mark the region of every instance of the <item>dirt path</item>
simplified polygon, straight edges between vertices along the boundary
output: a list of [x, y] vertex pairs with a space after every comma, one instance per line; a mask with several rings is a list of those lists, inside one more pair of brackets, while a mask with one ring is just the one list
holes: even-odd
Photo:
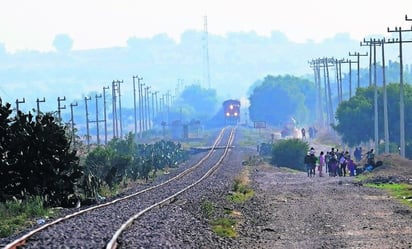
[[239, 239], [240, 248], [396, 248], [412, 248], [412, 214], [411, 210], [392, 199], [383, 191], [355, 185], [351, 177], [319, 177], [309, 178], [303, 173], [292, 173], [286, 170], [272, 167], [262, 167], [255, 171], [252, 177], [255, 185], [256, 197], [245, 208], [245, 222], [240, 228], [243, 239]]

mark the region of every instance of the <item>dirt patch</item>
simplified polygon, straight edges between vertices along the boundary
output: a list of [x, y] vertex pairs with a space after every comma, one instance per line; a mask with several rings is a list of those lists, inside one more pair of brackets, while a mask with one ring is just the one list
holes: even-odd
[[412, 216], [410, 209], [394, 200], [385, 191], [369, 188], [355, 183], [353, 177], [307, 177], [305, 173], [299, 172], [292, 172], [288, 170], [265, 165], [260, 167], [256, 167], [252, 174], [252, 178], [255, 190], [255, 197], [241, 210], [245, 217], [245, 221], [240, 229], [241, 236], [238, 238], [239, 248], [412, 248]]

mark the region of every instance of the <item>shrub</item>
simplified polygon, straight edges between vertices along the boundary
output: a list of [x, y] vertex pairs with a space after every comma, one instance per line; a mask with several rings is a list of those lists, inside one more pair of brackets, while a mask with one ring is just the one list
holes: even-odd
[[213, 221], [212, 224], [213, 228], [212, 229], [217, 235], [223, 237], [227, 237], [232, 238], [237, 236], [237, 234], [235, 230], [236, 221], [234, 219], [230, 218], [220, 218], [218, 219]]
[[271, 164], [274, 165], [287, 167], [292, 168], [298, 170], [305, 170], [303, 160], [309, 148], [309, 144], [306, 142], [299, 139], [288, 139], [284, 140], [279, 140], [273, 144], [272, 151], [272, 155]]

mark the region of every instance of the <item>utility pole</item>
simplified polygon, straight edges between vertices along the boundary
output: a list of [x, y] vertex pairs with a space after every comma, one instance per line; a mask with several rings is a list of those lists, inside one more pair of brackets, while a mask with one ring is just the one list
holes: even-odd
[[170, 124], [169, 116], [170, 112], [170, 90], [168, 90], [166, 94], [166, 100], [167, 116], [167, 124]]
[[87, 132], [86, 137], [87, 143], [88, 149], [90, 145], [90, 141], [89, 126], [89, 121], [88, 114], [89, 116], [88, 110], [88, 106], [87, 101], [91, 100], [91, 97], [89, 96], [84, 98], [85, 102], [85, 106], [86, 118], [86, 127], [87, 131], [85, 132]]
[[24, 99], [20, 101], [19, 99], [16, 99], [16, 111], [18, 114], [19, 110], [19, 104], [24, 103], [25, 103], [25, 98], [22, 98]]
[[143, 136], [143, 123], [144, 115], [143, 110], [144, 112], [143, 103], [143, 87], [145, 84], [141, 82], [144, 79], [142, 78], [138, 78], [138, 84], [139, 102], [139, 130], [140, 138], [144, 137]]
[[107, 145], [107, 122], [106, 105], [106, 95], [105, 90], [108, 90], [109, 89], [108, 85], [107, 87], [103, 87], [103, 94], [104, 110], [104, 121], [105, 137], [105, 145]]
[[329, 116], [330, 120], [329, 121], [329, 126], [328, 124], [329, 128], [331, 124], [334, 124], [334, 111], [333, 113], [334, 107], [333, 109], [332, 94], [331, 87], [329, 73], [329, 64], [330, 62], [332, 67], [334, 59], [332, 58], [328, 59], [327, 57], [325, 62], [324, 62], [326, 66], [326, 71], [328, 87], [328, 91], [329, 107]]
[[117, 80], [118, 88], [119, 104], [119, 119], [120, 133], [120, 137], [123, 138], [122, 119], [122, 115], [121, 98], [121, 89], [120, 84], [123, 83], [123, 80]]
[[[412, 32], [412, 29], [408, 29], [404, 30], [400, 27], [395, 27], [395, 29], [390, 31], [389, 26], [387, 30], [390, 33], [398, 33], [398, 39], [390, 39], [386, 42], [389, 43], [399, 43], [400, 73], [400, 88], [399, 86], [400, 92], [400, 155], [405, 158], [405, 125], [404, 108], [405, 110], [404, 103], [404, 92], [403, 71], [403, 63], [402, 44], [404, 43], [408, 43], [412, 42], [412, 40], [402, 40], [402, 33], [405, 32]], [[408, 22], [409, 20], [406, 15], [405, 18]]]
[[385, 153], [389, 153], [389, 142], [390, 144], [389, 137], [389, 130], [388, 111], [387, 94], [386, 83], [385, 64], [385, 57], [384, 48], [385, 40], [384, 38], [380, 40], [381, 44], [382, 52], [382, 78], [383, 94], [383, 98], [384, 118], [384, 131], [385, 149]]
[[152, 91], [152, 123], [154, 123], [155, 115], [157, 114], [155, 108], [155, 95], [156, 95], [158, 91], [154, 91], [153, 93]]
[[[326, 126], [330, 130], [330, 125], [334, 123], [332, 96], [330, 83], [329, 72], [329, 67], [335, 67], [335, 59], [329, 58], [323, 57], [325, 58], [319, 58], [312, 61], [312, 66], [314, 69], [315, 78], [315, 82], [317, 82], [318, 90], [318, 111], [320, 119], [322, 126]], [[321, 81], [321, 77], [320, 68], [323, 68], [324, 97], [325, 101], [322, 101]], [[324, 111], [326, 114], [326, 122], [323, 121], [323, 115]], [[323, 108], [324, 105], [324, 110]]]
[[149, 92], [150, 86], [146, 86], [145, 89], [145, 114], [146, 112], [145, 119], [145, 130], [146, 132], [149, 128], [150, 120], [149, 121], [150, 117], [149, 102]]
[[208, 33], [207, 20], [207, 16], [204, 16], [204, 35], [203, 39], [204, 45], [203, 43], [204, 61], [204, 79], [205, 83], [209, 89], [211, 88], [210, 81], [210, 73], [209, 60], [208, 41]]
[[310, 66], [313, 70], [314, 72], [314, 76], [315, 84], [317, 91], [316, 105], [317, 107], [317, 116], [316, 114], [317, 120], [318, 122], [323, 125], [324, 123], [323, 119], [322, 104], [321, 82], [320, 77], [320, 66], [319, 59], [313, 59], [313, 60], [309, 62]]
[[46, 101], [44, 96], [42, 100], [38, 100], [40, 99], [38, 97], [36, 101], [37, 103], [37, 116], [41, 115], [40, 114], [40, 103], [44, 103]]
[[349, 64], [349, 88], [348, 86], [349, 92], [349, 98], [353, 97], [352, 96], [352, 69], [351, 64], [356, 62], [346, 59], [342, 59], [338, 61], [339, 63], [339, 72], [340, 84], [341, 99], [340, 101], [344, 100], [343, 99], [342, 81], [341, 69], [341, 65], [342, 63], [346, 63]]
[[337, 87], [338, 99], [338, 106], [342, 101], [342, 85], [341, 68], [341, 64], [343, 60], [341, 60], [335, 59], [334, 62], [335, 62], [336, 78]]
[[360, 46], [369, 46], [369, 86], [372, 86], [372, 46], [373, 46], [372, 42], [369, 43], [365, 41], [365, 38], [363, 42], [360, 42]]
[[135, 77], [134, 75], [132, 76], [133, 82], [133, 95], [134, 111], [134, 132], [136, 142], [137, 140], [137, 134], [138, 136], [137, 129], [137, 113], [136, 96], [136, 92], [135, 79], [139, 79], [138, 78], [137, 74]]
[[65, 104], [62, 108], [61, 106], [61, 102], [66, 100], [66, 99], [65, 95], [63, 98], [58, 97], [57, 99], [58, 103], [58, 115], [59, 121], [63, 120], [61, 118], [61, 111], [62, 109], [66, 109], [66, 105]]
[[357, 88], [360, 88], [360, 57], [363, 56], [368, 56], [368, 53], [362, 54], [358, 53], [360, 52], [354, 52], [352, 55], [349, 51], [349, 56], [356, 56], [357, 58], [357, 62], [356, 60], [357, 66]]
[[157, 91], [153, 94], [155, 94], [155, 110], [157, 117], [159, 115], [158, 100], [157, 93], [158, 95], [159, 91]]
[[101, 98], [102, 97], [101, 93], [100, 95], [96, 94], [95, 96], [96, 104], [95, 110], [96, 112], [96, 122], [95, 120], [96, 124], [97, 138], [97, 145], [100, 145], [100, 140], [99, 125], [100, 119], [99, 121], [98, 108], [98, 98]]
[[[374, 97], [374, 149], [376, 153], [379, 153], [379, 126], [378, 121], [379, 123], [378, 116], [378, 96], [377, 85], [376, 58], [376, 46], [380, 46], [380, 41], [375, 39], [370, 38], [369, 42], [364, 39], [365, 40], [361, 44], [370, 46], [373, 50], [373, 72], [374, 70], [373, 77]], [[371, 54], [370, 58], [372, 58], [372, 52], [371, 50]]]
[[71, 121], [71, 130], [72, 134], [71, 137], [73, 145], [75, 145], [75, 137], [74, 122], [74, 118], [73, 107], [78, 106], [78, 105], [77, 101], [76, 103], [73, 104], [73, 103], [70, 104], [71, 116], [70, 123]]
[[116, 105], [117, 101], [116, 94], [116, 81], [113, 80], [112, 83], [112, 110], [113, 134], [113, 138], [115, 138], [118, 136], [117, 121], [117, 109]]

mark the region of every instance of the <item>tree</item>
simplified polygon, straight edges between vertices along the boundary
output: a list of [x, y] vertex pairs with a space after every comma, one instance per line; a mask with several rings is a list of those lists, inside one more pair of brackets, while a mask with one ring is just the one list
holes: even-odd
[[5, 200], [12, 196], [19, 198], [24, 198], [27, 196], [40, 196], [44, 198], [46, 204], [55, 206], [58, 205], [68, 205], [74, 200], [77, 182], [82, 175], [82, 171], [79, 165], [79, 159], [76, 155], [76, 151], [70, 148], [70, 140], [66, 133], [66, 127], [57, 122], [54, 116], [50, 113], [34, 116], [30, 114], [25, 114], [19, 111], [14, 118], [8, 118], [11, 113], [9, 104], [2, 106], [0, 100], [0, 109], [3, 115], [0, 115], [2, 129], [0, 129], [4, 136], [1, 148], [2, 152], [2, 160], [0, 165], [1, 189], [0, 199]]
[[302, 122], [309, 122], [314, 120], [310, 110], [315, 110], [315, 98], [316, 94], [314, 84], [307, 80], [288, 75], [275, 77], [268, 75], [261, 84], [255, 87], [249, 98], [250, 102], [249, 112], [252, 120], [259, 121], [265, 121], [270, 124], [275, 125], [279, 125], [283, 123], [292, 116], [295, 117]]
[[[355, 96], [348, 100], [341, 103], [338, 107], [336, 113], [336, 118], [338, 123], [334, 128], [342, 137], [343, 142], [344, 142], [351, 146], [357, 145], [363, 142], [366, 142], [374, 138], [373, 92], [374, 90], [372, 87], [358, 89]], [[399, 144], [400, 139], [399, 126], [400, 128], [399, 117], [399, 84], [391, 84], [387, 85], [388, 112], [389, 138], [391, 143]], [[383, 89], [378, 87], [378, 106], [379, 120], [378, 124], [379, 130], [379, 139], [384, 140], [383, 111]], [[405, 110], [409, 110], [412, 108], [412, 88], [409, 84], [404, 85], [405, 95]], [[405, 127], [409, 127], [412, 122], [412, 114], [407, 111], [405, 113]], [[405, 129], [405, 140], [407, 144], [411, 144], [412, 138], [412, 131], [409, 129]], [[412, 156], [410, 153], [408, 157]]]
[[374, 126], [373, 125], [374, 116], [373, 118], [373, 104], [372, 100], [362, 95], [357, 95], [353, 97], [348, 101], [343, 101], [338, 107], [336, 113], [336, 119], [338, 120], [338, 124], [334, 128], [338, 133], [342, 135], [342, 141], [350, 146], [354, 146], [360, 143], [369, 141], [369, 140], [374, 138], [374, 131], [370, 128]]
[[[217, 95], [215, 89], [207, 89], [203, 88], [199, 85], [190, 85], [185, 88], [180, 95], [178, 100], [175, 106], [180, 109], [179, 112], [186, 115], [186, 119], [190, 118], [192, 119], [207, 120], [212, 117], [215, 113], [218, 107]], [[180, 119], [179, 117], [175, 119]]]

